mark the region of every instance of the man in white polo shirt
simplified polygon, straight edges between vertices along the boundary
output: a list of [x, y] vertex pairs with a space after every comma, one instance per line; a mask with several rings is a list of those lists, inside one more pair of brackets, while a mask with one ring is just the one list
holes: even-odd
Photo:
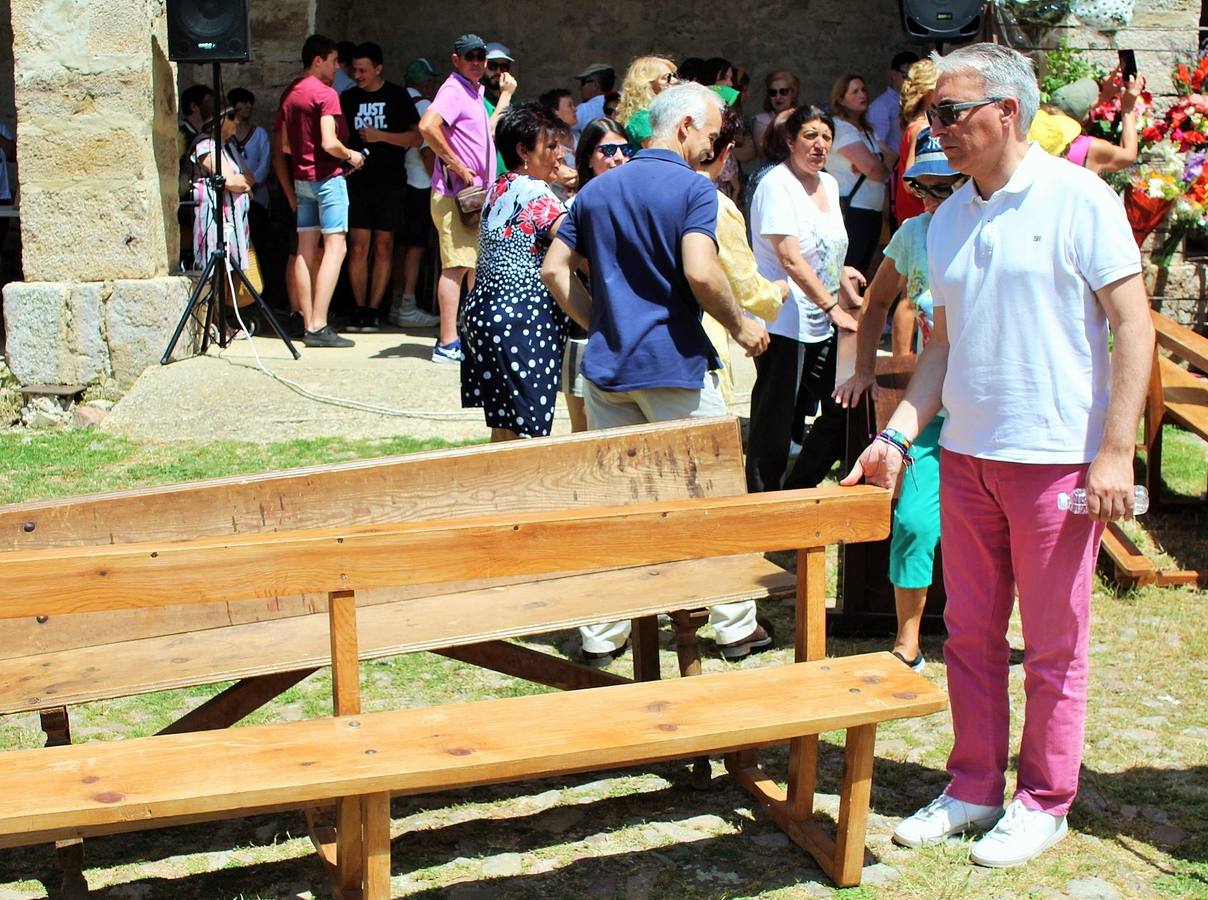
[[[1040, 101], [1032, 65], [1023, 55], [999, 45], [975, 44], [934, 59], [939, 75], [929, 122], [952, 166], [972, 179], [936, 211], [927, 242], [935, 323], [904, 400], [843, 483], [860, 480], [894, 488], [914, 436], [944, 406], [948, 415], [941, 436], [941, 518], [947, 598], [945, 651], [954, 733], [946, 792], [898, 826], [895, 841], [917, 847], [966, 830], [994, 827], [971, 848], [973, 862], [997, 868], [1022, 864], [1066, 835], [1066, 813], [1076, 796], [1086, 708], [1090, 597], [1095, 559], [1104, 523], [1130, 514], [1134, 441], [1155, 345], [1138, 253], [1119, 198], [1097, 177], [1026, 142], [1025, 136]], [[1003, 802], [1010, 741], [1007, 626], [1017, 591], [1024, 637], [1025, 714], [1015, 795], [1004, 813]], [[1057, 494], [1085, 487], [1089, 515], [1079, 517], [1058, 509]]]

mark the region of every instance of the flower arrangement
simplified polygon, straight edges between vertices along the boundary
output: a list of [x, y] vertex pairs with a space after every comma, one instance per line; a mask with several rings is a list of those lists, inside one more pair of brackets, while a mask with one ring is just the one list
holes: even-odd
[[1208, 234], [1208, 95], [1200, 92], [1208, 88], [1208, 54], [1191, 62], [1181, 61], [1171, 70], [1171, 81], [1178, 98], [1162, 118], [1139, 127], [1139, 161], [1129, 174], [1129, 184], [1124, 196], [1126, 208], [1138, 242], [1164, 222], [1167, 230], [1167, 237], [1151, 254], [1157, 265], [1166, 266], [1185, 237], [1194, 233]]

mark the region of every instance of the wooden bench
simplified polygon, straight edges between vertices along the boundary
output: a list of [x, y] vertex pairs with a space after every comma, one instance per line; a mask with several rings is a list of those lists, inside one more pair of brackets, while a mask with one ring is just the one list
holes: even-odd
[[[1208, 380], [1183, 367], [1180, 361], [1201, 372], [1208, 372], [1208, 340], [1155, 311], [1150, 311], [1157, 340], [1143, 420], [1142, 441], [1138, 448], [1146, 450], [1146, 483], [1153, 509], [1162, 505], [1162, 426], [1170, 422], [1208, 441]], [[1115, 579], [1121, 586], [1130, 587], [1147, 585], [1208, 584], [1208, 571], [1162, 571], [1141, 551], [1115, 522], [1105, 528], [1102, 549], [1114, 568]]]
[[[480, 640], [629, 615], [641, 616], [634, 659], [641, 677], [657, 677], [652, 613], [742, 596], [742, 581], [758, 595], [785, 587], [785, 574], [752, 553], [768, 535], [730, 535], [803, 508], [819, 548], [801, 552], [798, 605], [816, 619], [811, 637], [803, 614], [798, 617], [798, 658], [822, 656], [823, 543], [874, 537], [887, 527], [887, 500], [874, 493], [841, 491], [804, 501], [793, 497], [743, 498], [736, 423], [729, 421], [632, 429], [581, 437], [238, 479], [0, 510], [10, 549], [0, 557], [4, 575], [0, 612], [40, 659], [12, 663], [0, 679], [0, 691], [11, 708], [40, 709], [54, 717], [56, 705], [237, 676], [246, 679], [166, 730], [224, 727], [258, 706], [316, 666], [335, 660], [335, 709], [345, 715], [357, 712], [356, 657], [462, 644], [449, 654], [566, 688], [613, 684], [624, 680], [501, 642]], [[434, 502], [440, 494], [468, 502], [451, 508], [474, 514], [493, 504], [503, 509], [598, 503], [602, 495], [621, 495], [630, 502], [666, 492], [700, 496], [733, 487], [732, 500], [661, 504], [653, 519], [645, 502], [635, 519], [616, 508], [590, 515], [581, 510], [418, 525], [363, 525], [374, 518], [438, 519], [448, 505]], [[769, 808], [840, 880], [860, 877], [852, 841], [862, 844], [862, 821], [840, 822], [841, 847], [827, 846], [820, 831], [808, 825], [800, 784], [791, 803], [763, 790]], [[340, 804], [341, 885], [352, 889], [362, 876], [353, 847], [372, 830], [357, 801]], [[8, 844], [123, 829], [84, 817], [37, 832], [17, 813]], [[871, 715], [874, 721], [940, 706], [943, 697], [919, 678]], [[189, 820], [261, 809], [235, 789], [226, 807], [200, 796], [178, 802]], [[723, 723], [686, 754], [762, 743], [743, 738]], [[467, 590], [457, 564], [466, 561], [494, 580], [523, 579], [527, 583]], [[59, 787], [22, 780], [18, 805], [30, 815]], [[343, 530], [271, 536], [283, 520], [305, 528], [325, 517], [355, 522]], [[599, 538], [617, 528], [643, 544], [637, 557], [627, 557]], [[734, 757], [731, 768], [751, 787], [762, 790], [761, 776], [747, 757]], [[794, 739], [794, 769], [804, 774], [814, 740], [802, 735]], [[28, 752], [87, 760], [98, 744]], [[330, 571], [319, 573], [315, 547], [333, 544], [339, 551]], [[901, 675], [885, 659], [863, 677], [900, 681]], [[270, 738], [315, 751], [300, 731], [287, 731]], [[345, 588], [364, 593], [360, 647], [356, 638], [356, 605]], [[843, 800], [850, 816], [860, 812], [859, 777]], [[174, 543], [188, 532], [247, 536]], [[855, 519], [817, 515], [824, 500], [834, 514], [861, 506]], [[351, 782], [328, 787], [327, 799], [360, 790]], [[636, 762], [682, 754], [668, 745], [663, 755], [606, 758]], [[678, 523], [656, 549], [647, 545], [670, 522]], [[288, 807], [317, 799], [299, 786]], [[810, 543], [799, 529], [786, 528], [799, 547]], [[31, 555], [13, 546], [40, 543], [46, 548]], [[491, 780], [528, 777], [501, 768]], [[152, 532], [159, 535], [146, 546], [124, 546], [122, 539], [147, 541]], [[136, 756], [113, 751], [137, 772]], [[213, 735], [177, 735], [181, 740], [215, 740]], [[129, 675], [140, 664], [160, 674]], [[426, 789], [445, 783], [434, 772]], [[237, 744], [252, 729], [230, 735]], [[407, 791], [392, 781], [385, 791]], [[175, 823], [175, 812], [155, 816]], [[331, 641], [326, 653], [315, 637]]]

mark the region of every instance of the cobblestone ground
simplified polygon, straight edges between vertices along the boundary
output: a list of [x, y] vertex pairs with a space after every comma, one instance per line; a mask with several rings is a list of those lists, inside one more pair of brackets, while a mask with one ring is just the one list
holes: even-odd
[[[984, 870], [968, 864], [968, 841], [958, 840], [917, 852], [896, 847], [889, 841], [894, 825], [942, 788], [950, 724], [946, 713], [880, 728], [863, 886], [844, 897], [1016, 896], [1102, 898], [1206, 895], [1204, 853], [1208, 836], [1208, 728], [1204, 727], [1201, 685], [1207, 672], [1201, 594], [1156, 590], [1136, 601], [1098, 594], [1092, 705], [1082, 791], [1071, 817], [1071, 836], [1030, 867], [1007, 871]], [[787, 840], [725, 776], [717, 759], [712, 790], [693, 790], [685, 764], [676, 763], [398, 799], [393, 803], [393, 891], [396, 896], [466, 898], [609, 897], [810, 897], [836, 893], [809, 857]], [[301, 815], [291, 813], [89, 841], [87, 847], [89, 880], [96, 898], [325, 898], [331, 895], [305, 833]], [[521, 682], [438, 657], [421, 654], [365, 665], [366, 708], [385, 708], [528, 691]], [[152, 732], [177, 712], [170, 703], [148, 710], [136, 701], [115, 701], [80, 712], [79, 737]], [[53, 851], [39, 847], [0, 853], [0, 898], [43, 897], [55, 886]], [[320, 672], [251, 720], [295, 719], [321, 713], [331, 685]], [[840, 735], [824, 735], [818, 806], [823, 814], [835, 815], [841, 763]], [[0, 733], [6, 744], [37, 744], [36, 720], [29, 716]], [[943, 686], [945, 677], [938, 638], [927, 641], [927, 676]], [[531, 647], [574, 652], [578, 639], [566, 632], [533, 640]], [[832, 656], [884, 648], [880, 641], [830, 641]], [[766, 607], [781, 634], [791, 634], [791, 607], [780, 602]], [[742, 663], [758, 666], [788, 663], [791, 651], [781, 648]], [[1018, 735], [1023, 666], [1011, 667]], [[672, 634], [662, 631], [664, 672], [675, 671]], [[785, 754], [772, 749], [763, 756], [772, 773], [783, 778]], [[197, 702], [197, 693], [175, 696], [180, 710]], [[706, 672], [728, 665], [710, 656]], [[1021, 647], [1017, 626], [1012, 628], [1012, 646]], [[627, 674], [628, 657], [614, 665]]]

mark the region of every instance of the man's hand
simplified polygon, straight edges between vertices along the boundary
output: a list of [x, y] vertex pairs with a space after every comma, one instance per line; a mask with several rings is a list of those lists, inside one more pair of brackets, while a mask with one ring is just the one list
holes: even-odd
[[1133, 473], [1131, 453], [1113, 453], [1102, 451], [1093, 459], [1088, 471], [1086, 480], [1087, 514], [1093, 520], [1107, 522], [1125, 518], [1132, 518], [1133, 498]]
[[446, 169], [458, 179], [462, 182], [464, 186], [469, 186], [473, 185], [475, 176], [470, 169], [459, 162], [446, 165]]
[[847, 278], [851, 279], [858, 288], [862, 291], [867, 287], [867, 279], [861, 271], [851, 266], [843, 266], [843, 273]]
[[767, 349], [769, 342], [769, 337], [766, 327], [762, 322], [743, 315], [738, 329], [731, 333], [735, 341], [745, 350], [747, 355], [751, 357], [759, 356]]
[[347, 161], [348, 164], [354, 171], [362, 168], [365, 162], [365, 156], [359, 151], [350, 149]]
[[837, 388], [832, 395], [842, 408], [846, 409], [855, 408], [865, 391], [869, 391], [870, 399], [876, 401], [878, 393], [874, 372], [857, 370], [851, 378]]
[[501, 73], [499, 81], [501, 94], [514, 94], [518, 88], [518, 83], [516, 78], [509, 72]]
[[370, 127], [364, 127], [358, 130], [358, 134], [361, 140], [366, 143], [385, 141], [384, 135], [387, 133], [378, 129]]
[[896, 494], [902, 467], [902, 455], [898, 449], [880, 440], [874, 440], [862, 453], [847, 476], [840, 480], [840, 486], [853, 486], [859, 483], [862, 478], [868, 484], [886, 488]]

